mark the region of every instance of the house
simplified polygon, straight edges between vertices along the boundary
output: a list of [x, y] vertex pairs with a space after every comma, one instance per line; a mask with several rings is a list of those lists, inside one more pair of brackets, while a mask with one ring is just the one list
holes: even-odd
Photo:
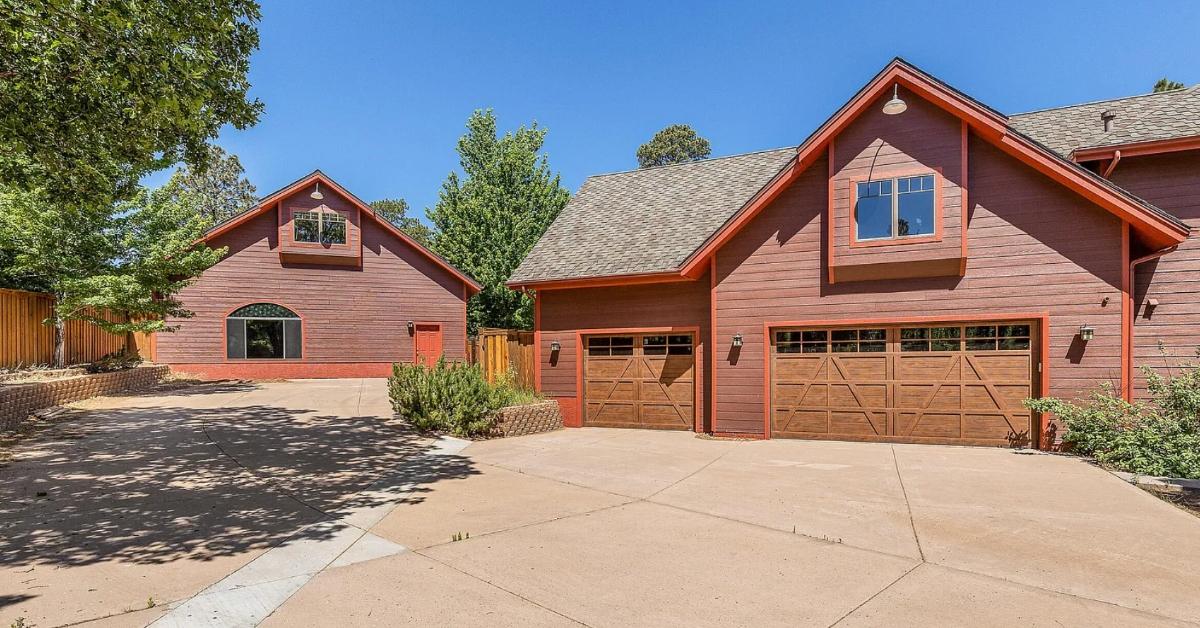
[[254, 208], [211, 229], [203, 239], [211, 247], [229, 247], [226, 256], [180, 293], [180, 300], [195, 317], [168, 321], [179, 330], [157, 335], [156, 359], [178, 371], [209, 377], [271, 378], [341, 377], [379, 377], [389, 375], [394, 362], [433, 361], [443, 355], [450, 359], [466, 359], [466, 300], [481, 289], [478, 283], [386, 221], [366, 204], [318, 170], [262, 199]]
[[509, 286], [536, 294], [536, 377], [541, 391], [559, 401], [570, 425], [679, 429], [756, 438], [784, 437], [951, 444], [1051, 446], [1056, 436], [1056, 423], [1023, 407], [1023, 399], [1045, 395], [1076, 398], [1109, 381], [1131, 399], [1142, 385], [1134, 365], [1167, 366], [1192, 355], [1200, 341], [1200, 245], [1191, 229], [1200, 224], [1200, 88], [1006, 116], [897, 58], [798, 146], [589, 178], [510, 279]]

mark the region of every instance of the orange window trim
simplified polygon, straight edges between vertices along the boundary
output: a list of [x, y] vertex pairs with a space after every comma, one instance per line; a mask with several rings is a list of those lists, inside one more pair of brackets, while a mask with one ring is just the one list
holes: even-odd
[[[926, 167], [913, 167], [884, 172], [882, 177], [868, 179], [864, 177], [849, 179], [849, 194], [850, 246], [854, 248], [887, 246], [908, 245], [943, 241], [943, 189], [944, 180], [941, 167], [930, 168]], [[934, 176], [934, 217], [935, 229], [933, 235], [905, 236], [895, 236], [884, 238], [861, 240], [857, 238], [857, 214], [856, 210], [857, 194], [857, 187], [859, 183], [889, 180], [893, 182], [892, 205], [893, 216], [898, 210], [898, 190], [896, 179], [917, 176], [926, 176], [931, 174]]]

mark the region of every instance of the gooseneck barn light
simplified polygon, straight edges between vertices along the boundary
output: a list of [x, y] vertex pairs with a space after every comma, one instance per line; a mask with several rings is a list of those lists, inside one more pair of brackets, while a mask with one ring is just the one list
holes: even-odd
[[310, 194], [310, 198], [317, 200], [323, 200], [323, 194], [319, 190], [319, 181], [316, 184], [315, 190]]
[[904, 100], [900, 99], [898, 96], [898, 84], [894, 84], [894, 88], [893, 97], [883, 105], [882, 112], [887, 115], [897, 115], [906, 111], [907, 105]]

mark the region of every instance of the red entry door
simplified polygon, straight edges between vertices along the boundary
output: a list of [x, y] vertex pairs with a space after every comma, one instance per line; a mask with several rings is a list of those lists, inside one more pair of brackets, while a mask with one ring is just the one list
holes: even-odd
[[436, 324], [416, 324], [414, 330], [415, 360], [416, 364], [434, 365], [443, 353], [442, 335], [441, 326]]

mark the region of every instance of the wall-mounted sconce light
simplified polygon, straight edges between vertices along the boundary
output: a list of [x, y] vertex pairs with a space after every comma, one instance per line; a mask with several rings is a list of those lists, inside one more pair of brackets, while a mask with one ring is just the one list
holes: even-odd
[[740, 333], [736, 333], [732, 338], [732, 346], [736, 348], [743, 346], [743, 337]]
[[407, 324], [407, 328], [410, 334], [414, 332], [415, 326], [414, 322], [412, 321], [408, 321]]
[[310, 198], [317, 200], [323, 200], [323, 194], [319, 190], [319, 181], [316, 185], [315, 190], [310, 194]]
[[561, 351], [561, 343], [556, 340], [550, 342], [550, 352], [555, 353]]
[[1159, 305], [1159, 301], [1155, 298], [1150, 298], [1147, 302], [1147, 307], [1151, 308], [1155, 308]]
[[1079, 327], [1079, 332], [1078, 334], [1082, 341], [1086, 342], [1090, 341], [1094, 338], [1095, 330], [1092, 326], [1085, 324]]

